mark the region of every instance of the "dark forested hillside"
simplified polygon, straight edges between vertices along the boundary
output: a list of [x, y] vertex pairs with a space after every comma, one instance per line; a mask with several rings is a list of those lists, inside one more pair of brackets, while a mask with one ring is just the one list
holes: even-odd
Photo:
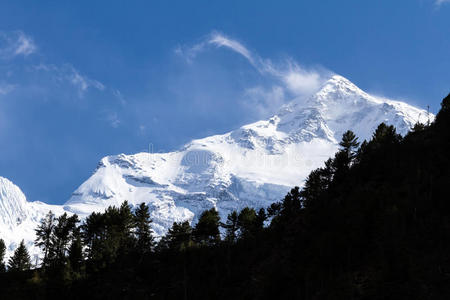
[[37, 243], [43, 250], [44, 261], [39, 269], [31, 270], [14, 268], [0, 274], [0, 299], [16, 298], [37, 299], [53, 298], [70, 299], [387, 299], [450, 299], [450, 95], [443, 100], [441, 110], [432, 124], [417, 124], [405, 138], [398, 135], [394, 127], [382, 124], [374, 131], [371, 141], [359, 141], [351, 131], [345, 133], [340, 144], [340, 151], [321, 168], [311, 172], [302, 190], [295, 188], [281, 201], [265, 209], [256, 210], [249, 208], [230, 214], [226, 220], [221, 220], [214, 209], [203, 212], [194, 228], [187, 223], [175, 223], [167, 235], [156, 243], [150, 233], [148, 207], [142, 205], [134, 211], [126, 203], [119, 208], [110, 208], [103, 213], [94, 213], [80, 226], [77, 217], [62, 216], [55, 219], [50, 213], [38, 229]]

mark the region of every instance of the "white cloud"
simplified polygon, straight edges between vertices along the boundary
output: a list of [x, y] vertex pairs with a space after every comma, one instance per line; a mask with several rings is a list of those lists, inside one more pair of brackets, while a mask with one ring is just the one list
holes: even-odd
[[25, 57], [37, 51], [37, 47], [33, 40], [30, 36], [25, 35], [22, 31], [16, 31], [8, 32], [0, 31], [0, 58], [9, 59], [13, 58], [17, 56], [23, 56]]
[[213, 33], [208, 41], [209, 44], [212, 44], [217, 46], [218, 47], [225, 47], [230, 49], [240, 54], [246, 58], [250, 63], [254, 64], [254, 58], [253, 58], [251, 53], [247, 48], [237, 41], [235, 40], [230, 39], [223, 35], [218, 33]]
[[124, 106], [128, 103], [127, 102], [125, 98], [121, 92], [119, 90], [115, 89], [112, 92], [114, 96], [118, 99], [121, 105]]
[[241, 55], [247, 59], [251, 64], [254, 64], [254, 59], [251, 52], [244, 46], [236, 40], [231, 39], [222, 34], [217, 32], [213, 32], [200, 42], [192, 46], [179, 46], [175, 49], [175, 53], [186, 58], [189, 63], [200, 53], [206, 50], [211, 46], [215, 46], [217, 48], [225, 47]]
[[[77, 98], [91, 97], [89, 93], [93, 91], [100, 91], [104, 93], [102, 99], [114, 100], [109, 102], [105, 101], [101, 105], [105, 107], [112, 107], [117, 104], [117, 100], [123, 107], [127, 101], [120, 91], [113, 89], [107, 89], [103, 83], [88, 76], [69, 63], [61, 64], [46, 63], [51, 60], [51, 57], [47, 57], [45, 53], [38, 53], [41, 55], [34, 55], [38, 50], [33, 38], [21, 31], [4, 31], [0, 30], [0, 64], [3, 72], [0, 78], [0, 98], [15, 97], [32, 94], [35, 99], [42, 101], [48, 101], [51, 99], [61, 99], [61, 101], [71, 101], [70, 105], [77, 104]], [[114, 128], [120, 127], [121, 122], [119, 115], [115, 112], [107, 111], [109, 112], [98, 112], [100, 119]], [[12, 81], [20, 83], [20, 93], [15, 93], [11, 96], [10, 93], [16, 90], [19, 85], [15, 84], [10, 84]], [[0, 124], [5, 122], [5, 116], [0, 116]], [[23, 57], [29, 58], [25, 60], [18, 60]], [[0, 101], [0, 104], [5, 103], [5, 101]]]
[[323, 81], [322, 75], [315, 71], [310, 71], [303, 69], [297, 65], [293, 65], [283, 74], [282, 78], [288, 89], [296, 95], [306, 95], [311, 94], [315, 91], [319, 89]]
[[254, 87], [246, 89], [244, 93], [244, 96], [246, 100], [244, 104], [247, 108], [254, 111], [257, 116], [267, 116], [271, 114], [278, 109], [285, 103], [286, 97], [284, 89], [280, 86], [275, 85], [269, 88], [265, 88], [261, 86]]
[[446, 3], [450, 3], [450, 0], [436, 0], [435, 4], [439, 6], [442, 4]]
[[47, 72], [52, 74], [56, 80], [61, 81], [65, 81], [69, 83], [77, 89], [80, 97], [83, 97], [85, 92], [89, 89], [92, 88], [102, 91], [106, 88], [102, 83], [98, 81], [81, 74], [78, 70], [71, 65], [67, 64], [61, 66], [57, 66], [52, 64], [45, 64], [42, 63], [31, 68], [37, 71], [42, 71]]
[[22, 55], [27, 56], [35, 52], [36, 50], [36, 46], [31, 38], [25, 35], [21, 32], [20, 31], [18, 38], [15, 49], [15, 54], [18, 55]]
[[68, 66], [68, 71], [66, 75], [69, 81], [78, 89], [80, 96], [83, 96], [87, 89], [91, 87], [101, 91], [105, 89], [105, 86], [100, 82], [96, 80], [94, 80], [82, 75], [73, 67], [72, 66]]
[[242, 56], [261, 74], [272, 79], [276, 82], [272, 87], [266, 88], [260, 86], [247, 89], [244, 94], [255, 109], [261, 112], [260, 116], [265, 116], [293, 98], [304, 97], [310, 95], [319, 89], [323, 82], [331, 77], [332, 72], [319, 68], [305, 68], [290, 58], [276, 64], [269, 59], [264, 59], [255, 53], [251, 51], [240, 42], [217, 32], [213, 32], [202, 41], [190, 47], [184, 46], [180, 46], [176, 48], [175, 53], [183, 57], [190, 63], [201, 53], [209, 49], [213, 46], [217, 48], [226, 48]]
[[112, 112], [107, 115], [106, 119], [113, 128], [117, 128], [120, 124], [121, 122], [119, 118], [117, 113], [116, 112]]
[[5, 95], [9, 93], [14, 90], [16, 86], [11, 84], [4, 83], [0, 83], [0, 95]]

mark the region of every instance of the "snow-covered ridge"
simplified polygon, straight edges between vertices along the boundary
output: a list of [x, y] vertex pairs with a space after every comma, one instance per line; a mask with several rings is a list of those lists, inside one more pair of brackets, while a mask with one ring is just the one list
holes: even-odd
[[337, 150], [337, 144], [344, 132], [350, 128], [362, 139], [367, 139], [382, 121], [394, 125], [403, 135], [417, 122], [428, 122], [427, 112], [402, 102], [371, 96], [343, 77], [336, 75], [328, 80], [316, 94], [305, 100], [296, 99], [283, 107], [271, 118], [246, 125], [228, 133], [195, 140], [187, 144], [178, 151], [167, 153], [141, 153], [133, 155], [122, 154], [103, 158], [97, 171], [76, 190], [71, 198], [65, 205], [65, 209], [82, 215], [95, 210], [102, 210], [109, 205], [117, 205], [126, 200], [133, 204], [144, 202], [151, 204], [154, 229], [158, 234], [164, 234], [173, 221], [192, 220], [202, 211], [215, 206], [224, 218], [232, 209], [240, 209], [245, 206], [261, 207], [281, 199], [292, 186], [301, 185], [311, 170], [318, 167]]
[[126, 200], [134, 205], [145, 202], [150, 206], [154, 232], [158, 235], [164, 234], [174, 221], [195, 220], [201, 211], [215, 206], [224, 218], [231, 210], [238, 210], [246, 206], [259, 207], [266, 206], [281, 199], [292, 186], [301, 185], [311, 170], [321, 166], [326, 159], [334, 154], [343, 132], [351, 128], [361, 139], [369, 139], [375, 128], [382, 122], [394, 125], [400, 134], [405, 134], [417, 122], [425, 123], [435, 117], [425, 111], [402, 102], [377, 97], [367, 94], [345, 78], [335, 75], [326, 82], [318, 92], [306, 100], [297, 99], [282, 107], [271, 118], [246, 125], [228, 133], [191, 141], [178, 151], [166, 153], [140, 153], [132, 155], [121, 154], [105, 157], [100, 161], [92, 176], [83, 183], [63, 206], [49, 206], [42, 203], [28, 202], [18, 188], [7, 182], [0, 181], [0, 192], [4, 184], [6, 191], [0, 198], [0, 233], [9, 244], [18, 243], [23, 238], [31, 244], [34, 237], [34, 230], [38, 221], [50, 208], [58, 214], [67, 211], [84, 217], [94, 211], [102, 211], [110, 205], [119, 205]]
[[54, 205], [49, 205], [38, 201], [32, 202], [28, 202], [22, 191], [8, 179], [0, 177], [0, 237], [5, 241], [7, 248], [6, 258], [11, 255], [22, 239], [24, 239], [34, 262], [38, 259], [39, 250], [34, 246], [35, 234], [35, 229], [42, 218], [48, 211], [52, 210], [55, 214], [60, 215], [64, 213], [62, 206]]

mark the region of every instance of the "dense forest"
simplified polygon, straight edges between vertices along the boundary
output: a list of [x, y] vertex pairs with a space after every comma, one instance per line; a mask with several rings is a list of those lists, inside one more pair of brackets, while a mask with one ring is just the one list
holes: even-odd
[[0, 239], [0, 299], [279, 299], [450, 299], [450, 94], [443, 101], [435, 121], [430, 124], [417, 124], [404, 138], [391, 126], [380, 124], [369, 141], [360, 141], [351, 131], [345, 132], [340, 143], [340, 150], [320, 168], [311, 172], [302, 189], [294, 188], [279, 202], [258, 210], [247, 208], [232, 213], [223, 221], [214, 209], [203, 212], [197, 224], [175, 223], [165, 237], [156, 242], [152, 235], [149, 209], [144, 203], [133, 210], [126, 202], [119, 207], [111, 207], [102, 213], [94, 213], [81, 223], [76, 215], [55, 217], [51, 211], [36, 230], [36, 245], [42, 249], [42, 262], [38, 268], [32, 268], [27, 250], [22, 243], [7, 262], [3, 262], [5, 247]]

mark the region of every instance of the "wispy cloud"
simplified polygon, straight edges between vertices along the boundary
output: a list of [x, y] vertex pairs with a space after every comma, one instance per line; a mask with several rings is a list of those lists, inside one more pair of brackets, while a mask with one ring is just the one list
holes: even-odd
[[121, 122], [119, 118], [117, 113], [116, 112], [112, 112], [107, 115], [106, 119], [110, 125], [111, 127], [116, 128], [120, 125]]
[[241, 55], [247, 59], [250, 63], [254, 64], [254, 59], [253, 55], [243, 44], [236, 40], [231, 39], [222, 34], [217, 32], [213, 32], [205, 37], [198, 43], [191, 46], [178, 46], [175, 50], [176, 54], [180, 55], [187, 59], [188, 62], [192, 62], [192, 60], [196, 58], [198, 54], [212, 48], [212, 47], [217, 48], [225, 47]]
[[69, 64], [65, 64], [61, 66], [57, 66], [52, 64], [45, 64], [41, 63], [41, 64], [34, 66], [33, 69], [37, 71], [44, 71], [53, 75], [56, 80], [61, 81], [65, 81], [69, 83], [77, 89], [79, 97], [83, 97], [86, 91], [91, 88], [103, 91], [105, 88], [104, 84], [98, 81], [81, 74], [76, 68]]
[[223, 35], [218, 33], [215, 33], [210, 36], [208, 43], [214, 45], [218, 47], [225, 47], [230, 49], [240, 54], [246, 58], [250, 63], [255, 64], [253, 55], [252, 54], [248, 49], [239, 42], [235, 40], [230, 39]]
[[17, 56], [22, 56], [26, 57], [35, 52], [36, 52], [37, 48], [32, 38], [28, 36], [21, 31], [17, 31], [9, 32], [0, 31], [0, 58], [5, 59], [9, 59], [13, 58]]
[[22, 55], [27, 56], [35, 52], [36, 50], [36, 46], [31, 38], [27, 36], [21, 32], [20, 31], [18, 37], [15, 47], [16, 45], [14, 53], [17, 55]]
[[112, 93], [119, 101], [122, 106], [124, 106], [128, 103], [127, 102], [123, 94], [119, 90], [115, 89], [113, 89]]
[[105, 89], [105, 86], [100, 82], [96, 80], [91, 79], [86, 76], [81, 75], [80, 72], [70, 65], [69, 68], [68, 66], [69, 72], [67, 73], [67, 77], [74, 86], [78, 88], [81, 97], [84, 93], [85, 93], [87, 89], [92, 88], [102, 91]]
[[[0, 30], [0, 66], [4, 72], [0, 76], [0, 96], [10, 95], [20, 84], [20, 91], [16, 97], [21, 97], [32, 94], [34, 99], [40, 99], [43, 101], [49, 101], [49, 99], [64, 99], [69, 105], [73, 105], [75, 102], [66, 101], [68, 99], [89, 97], [88, 92], [95, 91], [108, 92], [109, 95], [105, 93], [104, 98], [117, 99], [123, 105], [126, 103], [125, 98], [118, 90], [112, 89], [107, 89], [103, 83], [88, 76], [70, 63], [56, 64], [51, 63], [51, 59], [43, 53], [39, 55], [32, 55], [38, 51], [38, 47], [33, 38], [29, 35], [20, 30], [10, 31], [6, 31]], [[116, 114], [111, 114], [103, 119], [113, 127], [117, 127], [120, 122]], [[112, 102], [105, 102], [103, 106], [110, 106]], [[23, 60], [17, 59], [26, 57], [28, 60]]]
[[279, 107], [284, 103], [293, 98], [304, 97], [310, 95], [319, 89], [323, 82], [330, 78], [333, 73], [322, 68], [307, 68], [302, 66], [290, 58], [284, 60], [276, 63], [269, 59], [264, 59], [257, 54], [249, 50], [244, 44], [221, 33], [217, 32], [213, 32], [207, 36], [200, 42], [192, 46], [180, 46], [174, 51], [179, 55], [183, 57], [191, 64], [200, 53], [215, 48], [224, 48], [232, 51], [244, 57], [258, 72], [264, 76], [272, 78], [274, 84], [269, 88], [260, 86], [248, 88], [244, 95], [248, 97], [249, 103], [264, 115], [270, 111]]
[[16, 86], [12, 84], [4, 83], [0, 83], [0, 95], [4, 95], [8, 94], [15, 89]]
[[285, 103], [286, 99], [286, 95], [284, 89], [280, 86], [274, 86], [267, 88], [260, 86], [245, 89], [244, 95], [247, 101], [243, 105], [249, 109], [255, 110], [256, 115], [261, 116], [267, 116], [271, 114], [278, 109]]

